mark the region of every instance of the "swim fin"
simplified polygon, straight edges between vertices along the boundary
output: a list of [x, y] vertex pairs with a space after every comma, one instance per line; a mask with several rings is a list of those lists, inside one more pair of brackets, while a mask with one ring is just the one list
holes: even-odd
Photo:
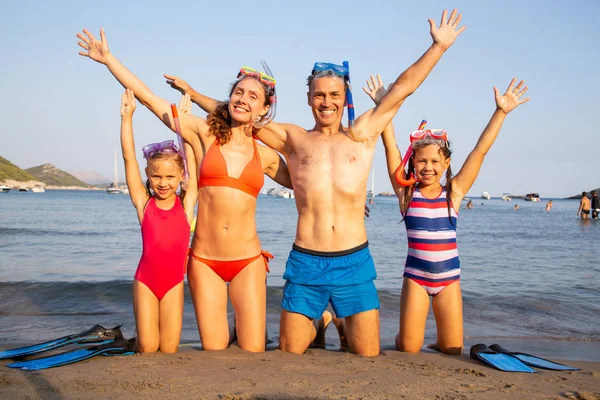
[[581, 369], [579, 368], [573, 367], [558, 363], [545, 359], [535, 356], [523, 353], [517, 352], [512, 352], [504, 348], [497, 344], [492, 344], [489, 348], [495, 352], [505, 354], [517, 358], [525, 364], [530, 366], [535, 367], [552, 370], [565, 371], [573, 371]]
[[36, 354], [68, 345], [74, 343], [80, 344], [87, 343], [93, 343], [109, 341], [124, 337], [120, 329], [120, 325], [111, 329], [107, 329], [99, 325], [95, 325], [91, 329], [75, 334], [66, 336], [42, 343], [38, 344], [4, 351], [0, 351], [0, 360], [10, 358], [17, 358]]
[[498, 353], [490, 349], [484, 344], [476, 344], [471, 347], [470, 352], [470, 357], [473, 359], [478, 359], [500, 370], [510, 372], [522, 372], [533, 373], [537, 372], [516, 358], [509, 355]]
[[130, 355], [134, 354], [133, 348], [135, 344], [135, 339], [124, 340], [123, 337], [107, 343], [76, 349], [62, 353], [42, 358], [8, 364], [6, 366], [12, 368], [18, 368], [24, 370], [40, 370], [70, 364], [88, 359], [98, 355], [108, 355], [112, 356], [119, 355]]

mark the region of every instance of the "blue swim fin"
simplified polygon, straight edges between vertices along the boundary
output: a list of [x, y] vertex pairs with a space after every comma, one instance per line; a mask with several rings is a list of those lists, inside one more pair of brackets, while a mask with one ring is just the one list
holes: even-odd
[[107, 329], [99, 325], [95, 325], [91, 329], [75, 334], [66, 336], [42, 343], [38, 344], [4, 351], [0, 351], [0, 360], [10, 358], [17, 358], [36, 354], [65, 346], [66, 345], [74, 343], [80, 344], [87, 343], [93, 343], [111, 341], [119, 338], [123, 338], [123, 336], [119, 326], [109, 329]]
[[130, 355], [134, 354], [133, 348], [135, 343], [135, 339], [126, 340], [122, 338], [104, 344], [75, 349], [70, 351], [42, 358], [8, 364], [6, 366], [12, 368], [18, 368], [24, 370], [40, 370], [70, 364], [88, 359], [98, 355], [108, 355], [112, 356], [119, 355]]
[[484, 344], [476, 344], [471, 347], [470, 352], [470, 358], [480, 360], [500, 370], [510, 372], [522, 372], [533, 373], [537, 372], [516, 358], [505, 354], [498, 353], [490, 349]]
[[579, 368], [573, 367], [558, 363], [545, 359], [535, 356], [524, 353], [517, 352], [513, 352], [506, 349], [497, 344], [492, 344], [489, 348], [495, 352], [505, 354], [517, 358], [525, 364], [530, 366], [535, 367], [552, 370], [565, 371], [573, 371], [581, 369]]

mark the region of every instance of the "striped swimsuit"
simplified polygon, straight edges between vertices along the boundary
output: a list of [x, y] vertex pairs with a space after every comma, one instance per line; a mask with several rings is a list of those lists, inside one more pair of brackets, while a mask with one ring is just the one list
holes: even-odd
[[406, 225], [408, 242], [408, 251], [405, 265], [404, 276], [419, 284], [429, 295], [435, 295], [452, 283], [460, 280], [460, 263], [458, 255], [456, 240], [456, 232], [457, 214], [451, 204], [450, 211], [451, 222], [449, 218], [446, 197], [446, 188], [442, 186], [442, 191], [436, 199], [429, 199], [424, 197], [417, 186], [415, 190], [404, 220]]

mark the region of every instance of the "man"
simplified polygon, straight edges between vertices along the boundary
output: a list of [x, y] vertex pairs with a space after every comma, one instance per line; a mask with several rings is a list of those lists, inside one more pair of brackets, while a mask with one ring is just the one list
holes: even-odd
[[578, 210], [577, 215], [580, 216], [582, 220], [586, 220], [590, 218], [590, 200], [587, 196], [587, 192], [582, 192], [580, 203]]
[[[295, 241], [286, 266], [284, 290], [280, 323], [280, 350], [302, 355], [311, 344], [324, 347], [324, 330], [333, 318], [326, 308], [330, 302], [337, 316], [333, 320], [338, 330], [343, 347], [363, 356], [375, 356], [379, 354], [379, 302], [374, 282], [376, 276], [374, 264], [369, 251], [363, 215], [366, 198], [366, 186], [377, 139], [387, 124], [391, 121], [406, 98], [420, 86], [444, 53], [466, 27], [458, 28], [462, 16], [454, 9], [448, 19], [445, 9], [439, 29], [433, 20], [429, 20], [433, 43], [421, 58], [398, 77], [377, 106], [360, 116], [352, 129], [345, 129], [341, 123], [345, 105], [353, 106], [347, 100], [349, 85], [349, 73], [346, 66], [322, 63], [317, 63], [308, 79], [308, 104], [311, 108], [315, 122], [314, 128], [308, 131], [295, 125], [271, 123], [255, 132], [260, 140], [285, 156], [291, 177], [299, 216]], [[208, 113], [215, 109], [217, 101], [193, 91], [186, 82], [176, 77], [166, 75], [167, 83], [177, 90], [191, 94], [191, 99]]]
[[[280, 348], [284, 351], [301, 354], [307, 349], [317, 334], [317, 328], [326, 326], [330, 317], [325, 309], [330, 302], [336, 314], [334, 320], [343, 345], [353, 352], [365, 356], [379, 355], [379, 302], [374, 284], [375, 270], [369, 251], [363, 216], [367, 182], [377, 138], [395, 115], [405, 99], [419, 87], [444, 53], [465, 28], [458, 28], [461, 17], [455, 9], [448, 19], [446, 10], [442, 15], [441, 25], [438, 29], [433, 20], [429, 20], [433, 43], [423, 56], [398, 78], [378, 105], [357, 118], [353, 131], [346, 130], [341, 124], [349, 79], [348, 72], [344, 67], [317, 63], [308, 80], [308, 102], [315, 120], [315, 127], [308, 131], [295, 125], [271, 123], [256, 133], [264, 143], [283, 154], [286, 159], [292, 180], [299, 214], [295, 241], [286, 266], [284, 291], [280, 324]], [[323, 320], [318, 325], [312, 324], [322, 316]]]
[[598, 219], [600, 212], [600, 197], [598, 197], [596, 191], [592, 191], [591, 194], [592, 195], [591, 202], [592, 218], [594, 219]]

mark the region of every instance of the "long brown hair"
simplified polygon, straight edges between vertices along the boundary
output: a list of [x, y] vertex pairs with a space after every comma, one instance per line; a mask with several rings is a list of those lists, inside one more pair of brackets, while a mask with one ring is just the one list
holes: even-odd
[[[182, 156], [178, 152], [168, 153], [163, 153], [157, 152], [150, 157], [147, 161], [149, 168], [151, 163], [157, 160], [172, 160], [176, 165], [176, 166], [182, 170], [184, 170], [184, 164]], [[149, 177], [147, 179], [145, 184], [148, 196], [152, 197], [153, 195], [151, 190]], [[180, 184], [180, 190], [179, 197], [182, 203], [186, 195], [186, 192]]]
[[209, 127], [209, 133], [214, 135], [219, 145], [224, 145], [231, 139], [231, 118], [228, 107], [232, 95], [238, 84], [245, 79], [255, 79], [263, 89], [265, 97], [264, 106], [271, 105], [271, 88], [259, 81], [255, 78], [250, 76], [244, 76], [233, 84], [229, 94], [229, 99], [216, 107], [214, 111], [208, 115], [206, 121]]
[[[438, 145], [439, 149], [438, 151], [442, 157], [447, 159], [451, 157], [452, 152], [450, 148], [450, 143], [447, 141], [441, 145], [439, 144], [440, 140], [420, 140], [413, 143], [413, 149], [415, 150], [430, 145]], [[403, 219], [405, 218], [413, 196], [414, 190], [416, 183], [410, 186], [405, 188], [401, 202], [400, 208]], [[445, 175], [446, 182], [445, 186], [446, 190], [446, 199], [449, 219], [452, 224], [451, 214], [452, 176], [452, 172], [450, 164], [446, 171], [446, 177]], [[414, 152], [408, 163], [408, 175], [415, 172], [413, 160], [414, 156]]]

